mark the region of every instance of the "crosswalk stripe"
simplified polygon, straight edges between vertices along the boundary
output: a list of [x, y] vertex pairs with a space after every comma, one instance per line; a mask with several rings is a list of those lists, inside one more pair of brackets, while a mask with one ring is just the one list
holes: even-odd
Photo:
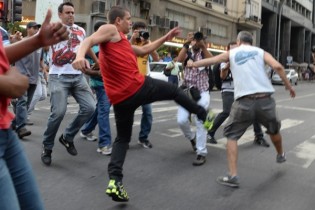
[[[254, 134], [253, 129], [248, 129], [241, 138], [241, 139], [238, 140], [238, 144], [239, 146], [253, 141], [254, 137]], [[305, 121], [289, 119], [285, 119], [281, 121], [281, 130], [296, 126], [304, 122]], [[227, 140], [226, 138], [222, 138], [217, 140], [218, 143], [217, 144], [213, 144], [207, 143], [207, 145], [213, 147], [223, 149], [227, 148], [225, 147]]]
[[315, 148], [315, 136], [314, 136], [309, 139], [296, 146], [292, 151], [287, 152], [286, 156], [289, 161], [290, 164], [301, 166], [306, 169], [310, 166], [315, 159], [315, 152], [314, 154]]

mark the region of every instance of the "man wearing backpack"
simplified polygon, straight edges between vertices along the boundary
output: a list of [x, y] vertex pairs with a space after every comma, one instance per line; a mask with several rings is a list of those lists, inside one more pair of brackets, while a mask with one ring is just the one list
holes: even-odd
[[[187, 40], [179, 53], [178, 58], [178, 62], [183, 62], [184, 66], [184, 74], [183, 87], [186, 87], [186, 90], [191, 97], [201, 106], [206, 109], [208, 109], [210, 104], [210, 95], [208, 91], [209, 87], [208, 77], [208, 73], [205, 67], [197, 68], [192, 68], [185, 66], [189, 60], [193, 61], [197, 61], [206, 58], [212, 57], [211, 53], [207, 51], [207, 48], [204, 39], [198, 39], [193, 33], [189, 33]], [[186, 138], [190, 141], [194, 151], [196, 151], [197, 155], [196, 159], [193, 161], [193, 165], [197, 166], [205, 164], [207, 152], [206, 144], [207, 136], [207, 132], [203, 125], [201, 121], [196, 118], [196, 133], [191, 130], [190, 122], [189, 118], [190, 114], [189, 111], [180, 106], [179, 105], [178, 111], [178, 115], [177, 120], [180, 127]], [[191, 44], [191, 49], [188, 48]]]

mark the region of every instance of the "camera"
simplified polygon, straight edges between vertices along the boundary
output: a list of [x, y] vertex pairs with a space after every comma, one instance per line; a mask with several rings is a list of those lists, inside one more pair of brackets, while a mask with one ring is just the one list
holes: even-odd
[[145, 40], [149, 39], [150, 35], [149, 36], [149, 32], [142, 30], [140, 31], [139, 32], [139, 37], [141, 37]]
[[204, 37], [202, 32], [196, 32], [194, 35], [194, 39], [197, 41], [199, 41], [203, 39]]

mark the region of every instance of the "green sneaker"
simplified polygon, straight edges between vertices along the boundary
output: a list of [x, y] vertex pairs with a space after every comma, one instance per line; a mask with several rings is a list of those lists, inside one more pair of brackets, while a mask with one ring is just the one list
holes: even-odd
[[211, 130], [211, 129], [213, 126], [214, 121], [215, 117], [215, 116], [214, 112], [210, 109], [209, 109], [205, 122], [203, 124], [205, 129], [207, 130]]
[[109, 182], [109, 184], [106, 190], [106, 194], [111, 197], [112, 197], [112, 200], [118, 202], [127, 202], [129, 199], [128, 195], [121, 182], [116, 182], [115, 180], [111, 179]]

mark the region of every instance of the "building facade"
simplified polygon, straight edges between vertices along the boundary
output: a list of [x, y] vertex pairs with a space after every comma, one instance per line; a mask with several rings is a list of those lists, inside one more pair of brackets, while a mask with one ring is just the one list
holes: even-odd
[[[165, 44], [179, 48], [189, 32], [201, 31], [207, 38], [209, 49], [216, 52], [220, 52], [226, 49], [227, 44], [236, 38], [237, 33], [242, 30], [250, 31], [254, 37], [254, 44], [261, 47], [280, 60], [282, 64], [286, 64], [286, 60], [288, 56], [292, 56], [294, 61], [299, 63], [304, 62], [310, 62], [310, 52], [311, 46], [315, 43], [314, 16], [314, 4], [313, 0], [94, 0], [90, 1], [82, 0], [66, 0], [72, 2], [75, 6], [76, 15], [75, 22], [85, 28], [88, 34], [92, 33], [94, 23], [100, 20], [107, 21], [106, 15], [112, 5], [120, 5], [129, 8], [132, 17], [132, 21], [143, 21], [147, 23], [152, 41], [165, 34], [173, 27], [178, 26], [182, 29], [182, 35]], [[35, 15], [36, 4], [36, 0], [23, 0], [23, 15], [29, 19]]]

